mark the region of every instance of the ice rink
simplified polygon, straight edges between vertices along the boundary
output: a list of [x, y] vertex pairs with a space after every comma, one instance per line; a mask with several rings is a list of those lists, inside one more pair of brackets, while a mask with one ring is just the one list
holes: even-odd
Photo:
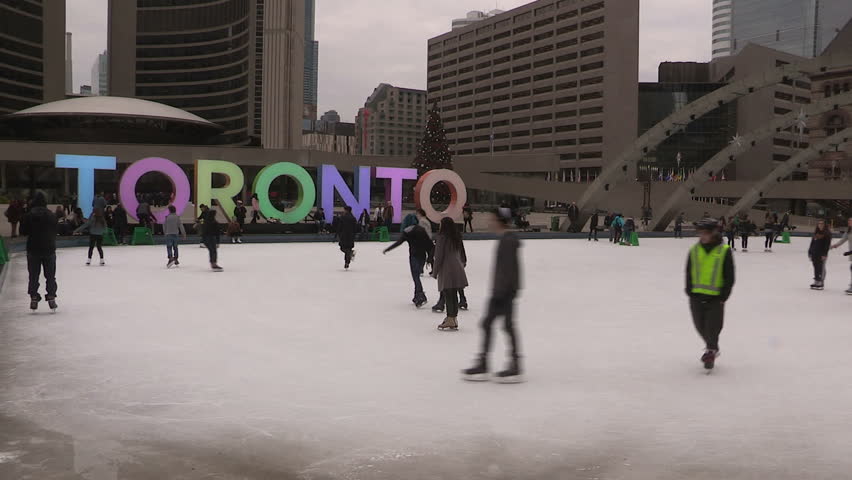
[[[832, 251], [825, 292], [810, 291], [813, 271], [806, 255], [807, 238], [764, 254], [762, 237], [752, 239], [752, 252], [735, 254], [738, 281], [728, 305], [717, 370], [706, 376], [698, 360], [703, 347], [692, 326], [683, 289], [685, 253], [694, 240], [643, 240], [639, 249], [575, 240], [526, 240], [522, 250], [525, 287], [517, 309], [527, 382], [519, 385], [473, 384], [460, 381], [459, 370], [470, 366], [479, 342], [478, 322], [486, 300], [493, 242], [467, 242], [470, 311], [461, 313], [459, 333], [437, 332], [442, 316], [413, 308], [406, 246], [383, 257], [380, 243], [359, 244], [352, 270], [344, 273], [336, 244], [223, 245], [219, 257], [225, 273], [210, 273], [203, 248], [185, 244], [179, 269], [165, 270], [165, 247], [107, 248], [107, 267], [86, 267], [83, 248], [59, 251], [59, 313], [29, 314], [24, 257], [16, 256], [0, 300], [0, 479], [342, 479], [787, 480], [848, 478], [852, 466], [852, 298], [843, 294], [849, 283], [849, 260]], [[506, 348], [500, 333], [491, 367], [502, 369]], [[431, 304], [437, 297], [435, 280], [423, 279]]]

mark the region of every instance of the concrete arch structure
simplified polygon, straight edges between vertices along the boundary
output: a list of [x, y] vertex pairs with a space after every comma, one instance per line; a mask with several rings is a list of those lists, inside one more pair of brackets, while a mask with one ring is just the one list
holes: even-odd
[[[840, 55], [827, 55], [794, 64], [787, 64], [723, 87], [690, 104], [666, 118], [640, 137], [616, 159], [605, 167], [598, 178], [589, 187], [578, 202], [580, 213], [577, 224], [581, 225], [585, 224], [592, 212], [597, 208], [603, 196], [617, 184], [628, 180], [642, 156], [671, 136], [677, 133], [683, 125], [688, 124], [719, 106], [729, 103], [739, 98], [784, 81], [805, 78], [812, 74], [843, 65], [852, 65], [852, 54], [846, 53]], [[569, 225], [565, 224], [562, 229], [567, 230]]]
[[[664, 231], [677, 214], [678, 208], [683, 202], [693, 195], [698, 185], [704, 183], [716, 173], [720, 171], [739, 155], [753, 147], [757, 142], [773, 136], [781, 130], [794, 125], [798, 118], [800, 112], [793, 112], [777, 118], [767, 125], [746, 135], [741, 137], [707, 161], [686, 180], [679, 187], [667, 200], [662, 208], [658, 209], [659, 215], [653, 226], [654, 231]], [[833, 110], [838, 106], [852, 104], [852, 92], [830, 97], [803, 107], [802, 111], [809, 117]]]
[[779, 165], [765, 177], [753, 185], [727, 213], [729, 217], [751, 208], [769, 191], [777, 185], [782, 183], [783, 179], [812, 160], [822, 155], [826, 149], [833, 145], [849, 143], [852, 139], [852, 126], [817, 143], [810, 146]]

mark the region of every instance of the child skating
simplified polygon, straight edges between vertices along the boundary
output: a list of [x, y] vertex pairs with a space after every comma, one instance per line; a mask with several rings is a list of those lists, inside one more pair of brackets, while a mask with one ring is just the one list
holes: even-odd
[[493, 324], [496, 319], [502, 316], [504, 320], [504, 330], [508, 336], [510, 349], [510, 357], [508, 367], [494, 376], [497, 381], [503, 383], [516, 383], [522, 381], [518, 337], [513, 319], [514, 301], [521, 286], [520, 280], [519, 239], [514, 233], [508, 231], [507, 226], [512, 216], [509, 208], [500, 208], [492, 214], [492, 218], [490, 222], [491, 230], [499, 236], [495, 257], [491, 295], [485, 316], [481, 325], [483, 333], [481, 352], [474, 366], [462, 372], [466, 380], [475, 381], [484, 381], [488, 379], [488, 355], [490, 350]]
[[105, 266], [103, 247], [103, 236], [107, 227], [103, 211], [99, 208], [95, 208], [91, 217], [73, 232], [76, 236], [85, 231], [89, 231], [89, 240], [88, 257], [86, 263], [87, 266], [91, 265], [92, 258], [94, 249], [97, 249], [100, 259], [100, 265]]
[[695, 327], [705, 343], [706, 348], [701, 358], [704, 367], [708, 372], [714, 368], [715, 362], [719, 355], [719, 338], [724, 322], [724, 306], [730, 295], [735, 282], [735, 271], [731, 247], [722, 244], [721, 228], [716, 220], [707, 218], [694, 224], [700, 240], [690, 250], [686, 267], [686, 292], [690, 300], [690, 307]]
[[179, 234], [186, 240], [186, 232], [180, 217], [176, 214], [176, 209], [174, 205], [168, 207], [169, 213], [165, 219], [163, 226], [166, 243], [168, 259], [167, 268], [180, 265], [179, 260]]
[[823, 290], [826, 273], [826, 264], [828, 253], [831, 248], [832, 233], [824, 220], [819, 220], [809, 247], [808, 254], [813, 266], [814, 272], [814, 283], [809, 287], [814, 290]]

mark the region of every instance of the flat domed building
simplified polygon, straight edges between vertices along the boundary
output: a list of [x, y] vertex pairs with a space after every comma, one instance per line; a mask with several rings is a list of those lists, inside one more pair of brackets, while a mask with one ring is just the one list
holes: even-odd
[[223, 127], [183, 110], [159, 103], [133, 98], [102, 96], [94, 96], [67, 99], [43, 104], [0, 117], [0, 139], [12, 139], [18, 141], [49, 141], [96, 143], [191, 145], [207, 145], [216, 143], [216, 137], [225, 131]]

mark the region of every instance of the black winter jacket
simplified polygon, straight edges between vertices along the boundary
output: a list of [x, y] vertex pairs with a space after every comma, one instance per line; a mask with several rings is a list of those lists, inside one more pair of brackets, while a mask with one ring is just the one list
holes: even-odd
[[433, 246], [432, 242], [424, 228], [417, 225], [412, 225], [405, 229], [402, 233], [400, 237], [395, 243], [384, 250], [385, 253], [389, 252], [398, 247], [404, 242], [408, 242], [409, 246], [409, 256], [423, 260], [426, 259]]
[[20, 228], [21, 234], [27, 236], [27, 254], [44, 256], [54, 254], [56, 249], [56, 238], [58, 231], [58, 223], [55, 215], [44, 206], [35, 206], [23, 217]]

